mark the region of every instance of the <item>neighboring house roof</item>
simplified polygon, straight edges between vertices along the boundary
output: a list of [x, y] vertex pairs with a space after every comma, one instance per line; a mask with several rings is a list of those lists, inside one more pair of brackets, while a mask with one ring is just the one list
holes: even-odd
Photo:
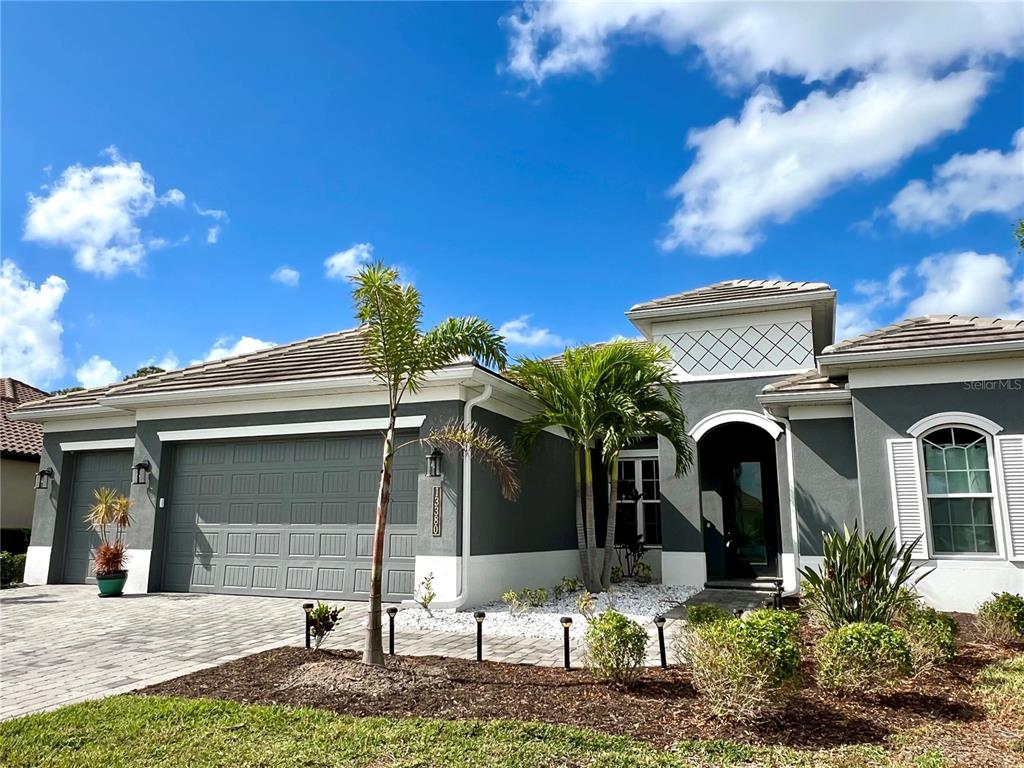
[[977, 345], [1002, 344], [1024, 344], [1024, 320], [1009, 320], [962, 315], [930, 315], [907, 319], [826, 347], [819, 356], [825, 361], [831, 356], [867, 353], [895, 353], [946, 349], [950, 347], [970, 347], [972, 351], [981, 351]]
[[48, 397], [48, 393], [12, 378], [1, 378], [0, 383], [0, 453], [5, 456], [36, 458], [40, 455], [42, 448], [42, 429], [36, 424], [9, 420], [8, 415], [20, 405]]
[[627, 312], [627, 316], [659, 310], [695, 309], [713, 307], [723, 304], [737, 304], [769, 302], [792, 299], [811, 299], [813, 294], [829, 294], [821, 298], [835, 296], [829, 284], [818, 282], [795, 282], [776, 280], [733, 279], [636, 304]]

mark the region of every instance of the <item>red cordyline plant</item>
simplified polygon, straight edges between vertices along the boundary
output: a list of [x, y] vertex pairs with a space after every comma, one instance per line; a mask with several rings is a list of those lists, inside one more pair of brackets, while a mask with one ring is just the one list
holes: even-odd
[[127, 547], [124, 541], [124, 531], [131, 525], [130, 506], [129, 499], [115, 489], [103, 487], [93, 490], [94, 502], [84, 520], [99, 534], [100, 543], [93, 553], [93, 568], [96, 576], [105, 576], [123, 571]]

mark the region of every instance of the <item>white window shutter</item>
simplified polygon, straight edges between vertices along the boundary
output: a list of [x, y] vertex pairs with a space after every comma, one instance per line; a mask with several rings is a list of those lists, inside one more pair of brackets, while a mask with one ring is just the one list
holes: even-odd
[[1005, 435], [996, 437], [996, 459], [1000, 472], [1002, 484], [1002, 496], [1006, 509], [1008, 524], [1008, 534], [1007, 551], [1011, 560], [1024, 561], [1024, 435]]
[[893, 509], [895, 517], [897, 536], [901, 545], [913, 542], [917, 537], [921, 537], [913, 552], [914, 559], [927, 559], [926, 518], [917, 443], [916, 438], [902, 438], [887, 440]]

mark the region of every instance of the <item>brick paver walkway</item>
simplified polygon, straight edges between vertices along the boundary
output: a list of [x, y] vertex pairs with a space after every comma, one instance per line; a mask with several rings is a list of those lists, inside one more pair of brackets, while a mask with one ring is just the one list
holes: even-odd
[[[263, 650], [303, 642], [302, 600], [240, 596], [165, 593], [125, 596], [118, 599], [99, 600], [94, 586], [50, 585], [0, 591], [0, 720], [136, 689]], [[563, 663], [562, 641], [553, 639], [487, 637], [485, 624], [484, 657], [489, 660], [557, 666]], [[463, 634], [401, 630], [396, 636], [396, 653], [475, 658], [475, 636]], [[366, 608], [364, 603], [345, 603], [347, 611], [324, 647], [361, 649]], [[649, 626], [648, 664], [659, 663], [655, 629]], [[573, 644], [571, 653], [574, 666], [581, 663], [580, 650]]]

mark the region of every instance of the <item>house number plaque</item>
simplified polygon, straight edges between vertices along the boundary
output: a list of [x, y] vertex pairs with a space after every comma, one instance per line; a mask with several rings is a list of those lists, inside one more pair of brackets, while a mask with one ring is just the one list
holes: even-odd
[[435, 537], [440, 537], [442, 532], [442, 487], [440, 485], [432, 487], [431, 535]]

